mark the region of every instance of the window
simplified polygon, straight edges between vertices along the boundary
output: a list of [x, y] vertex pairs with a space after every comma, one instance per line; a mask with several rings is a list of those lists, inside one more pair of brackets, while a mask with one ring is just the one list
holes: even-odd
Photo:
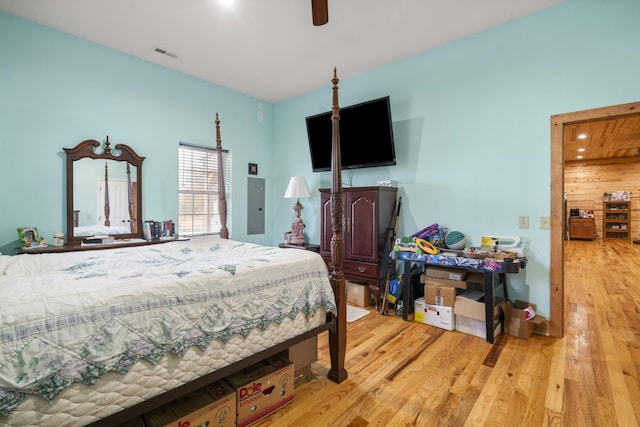
[[[195, 146], [180, 142], [179, 147], [179, 213], [178, 230], [179, 236], [194, 236], [210, 234], [219, 234], [221, 225], [219, 216], [218, 201], [218, 159], [216, 149]], [[227, 204], [227, 225], [230, 229], [231, 207], [231, 155], [227, 150], [223, 150], [225, 189]]]

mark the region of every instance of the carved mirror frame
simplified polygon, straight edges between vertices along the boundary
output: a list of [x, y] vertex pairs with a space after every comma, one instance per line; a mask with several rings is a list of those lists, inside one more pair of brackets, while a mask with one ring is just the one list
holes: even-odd
[[63, 148], [66, 153], [66, 172], [67, 212], [66, 216], [67, 222], [67, 240], [69, 244], [79, 243], [88, 236], [74, 236], [74, 162], [81, 159], [86, 158], [108, 160], [114, 160], [120, 162], [124, 161], [136, 167], [136, 180], [137, 184], [136, 201], [136, 205], [135, 232], [124, 234], [116, 234], [112, 236], [119, 239], [142, 238], [142, 164], [145, 157], [141, 157], [131, 148], [124, 144], [116, 144], [113, 150], [111, 147], [108, 136], [107, 136], [102, 153], [96, 152], [103, 144], [95, 140], [86, 140], [81, 142], [73, 148]]

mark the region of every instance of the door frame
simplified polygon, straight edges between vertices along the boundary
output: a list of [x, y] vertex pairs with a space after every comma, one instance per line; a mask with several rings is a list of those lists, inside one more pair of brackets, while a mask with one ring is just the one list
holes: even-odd
[[549, 335], [560, 337], [564, 335], [565, 296], [564, 291], [564, 256], [563, 252], [564, 236], [564, 126], [567, 125], [603, 119], [619, 118], [629, 116], [640, 115], [640, 102], [624, 104], [555, 115], [551, 115], [551, 160], [550, 171], [551, 175], [550, 190], [551, 194], [550, 207], [551, 211], [550, 238], [550, 306]]

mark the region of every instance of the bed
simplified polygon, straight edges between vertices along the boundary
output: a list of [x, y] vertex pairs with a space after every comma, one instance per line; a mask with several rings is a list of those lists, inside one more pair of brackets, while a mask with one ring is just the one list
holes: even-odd
[[[340, 382], [348, 377], [344, 365], [346, 341], [346, 303], [342, 259], [341, 188], [338, 119], [338, 80], [334, 69], [333, 86], [333, 104], [332, 243], [332, 263], [329, 271], [319, 254], [308, 251], [268, 247], [229, 240], [226, 225], [226, 201], [223, 195], [218, 199], [222, 226], [219, 236], [141, 246], [32, 255], [0, 256], [0, 299], [3, 303], [0, 319], [0, 424], [14, 426], [117, 425], [300, 342], [328, 330], [331, 357], [330, 380]], [[216, 135], [218, 155], [222, 155], [219, 120], [216, 114]], [[224, 172], [220, 169], [219, 188], [224, 188]]]

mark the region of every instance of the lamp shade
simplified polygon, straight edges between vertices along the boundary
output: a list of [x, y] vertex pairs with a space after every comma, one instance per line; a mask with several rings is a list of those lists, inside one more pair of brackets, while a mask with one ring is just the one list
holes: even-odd
[[286, 191], [284, 197], [287, 198], [306, 198], [311, 197], [310, 191], [307, 185], [305, 178], [300, 176], [293, 176], [290, 180]]

